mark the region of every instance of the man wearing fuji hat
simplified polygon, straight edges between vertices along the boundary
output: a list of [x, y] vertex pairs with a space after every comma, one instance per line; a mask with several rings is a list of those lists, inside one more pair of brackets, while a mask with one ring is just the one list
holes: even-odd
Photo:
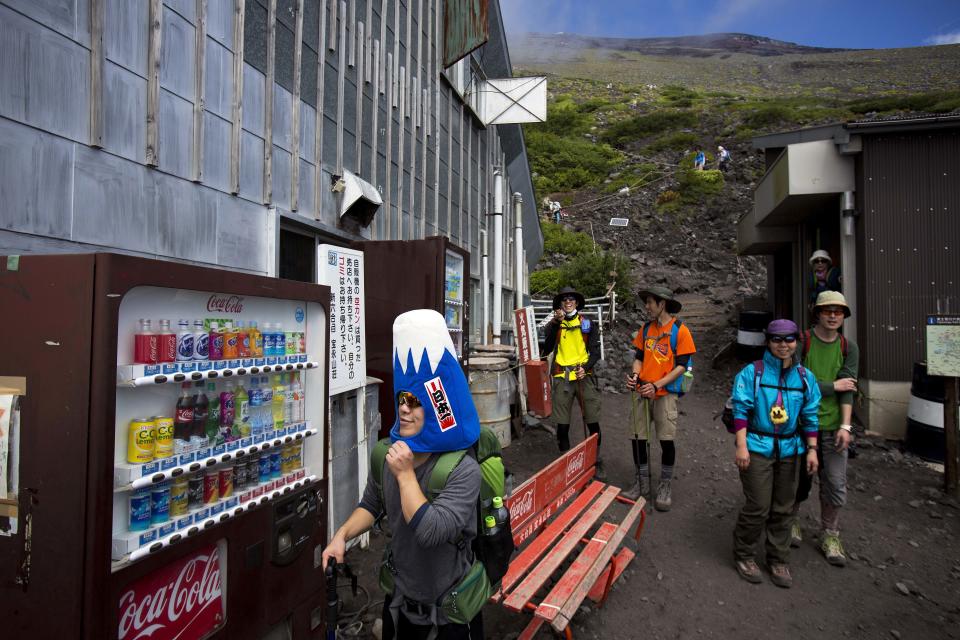
[[335, 535], [321, 556], [325, 567], [331, 557], [342, 563], [347, 541], [367, 531], [381, 518], [392, 534], [381, 574], [381, 584], [387, 591], [384, 604], [382, 638], [422, 638], [426, 639], [483, 638], [481, 613], [462, 624], [449, 620], [440, 604], [473, 566], [472, 540], [477, 536], [476, 508], [481, 484], [481, 471], [476, 459], [466, 454], [450, 474], [444, 487], [428, 499], [428, 481], [440, 453], [468, 449], [478, 440], [481, 425], [443, 317], [433, 310], [416, 310], [399, 315], [394, 322], [394, 394], [398, 416], [390, 432], [391, 443], [384, 465], [381, 488], [370, 473], [361, 503]]

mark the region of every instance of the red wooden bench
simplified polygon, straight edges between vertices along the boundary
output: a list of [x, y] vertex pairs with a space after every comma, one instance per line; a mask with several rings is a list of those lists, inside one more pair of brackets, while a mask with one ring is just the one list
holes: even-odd
[[[502, 589], [490, 599], [515, 612], [530, 611], [534, 615], [517, 640], [532, 639], [545, 623], [572, 639], [569, 624], [572, 617], [586, 597], [603, 606], [612, 584], [634, 557], [633, 551], [620, 545], [627, 533], [639, 519], [634, 536], [638, 542], [645, 521], [644, 498], [633, 501], [620, 496], [620, 488], [594, 480], [598, 436], [594, 435], [570, 450], [514, 490], [507, 500], [516, 545], [518, 549], [502, 582]], [[616, 501], [631, 505], [627, 514], [619, 523], [601, 520], [610, 505]], [[539, 602], [532, 602], [552, 578], [556, 580]], [[559, 571], [569, 557], [573, 559], [565, 571]]]

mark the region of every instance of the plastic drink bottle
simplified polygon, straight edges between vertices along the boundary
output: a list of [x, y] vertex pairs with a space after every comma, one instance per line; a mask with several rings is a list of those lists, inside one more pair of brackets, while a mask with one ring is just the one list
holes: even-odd
[[305, 420], [303, 388], [300, 381], [299, 373], [290, 373], [291, 381], [291, 392], [293, 396], [293, 412], [292, 416], [294, 422], [301, 422]]
[[180, 319], [178, 323], [179, 328], [176, 339], [176, 360], [180, 362], [191, 361], [194, 359], [194, 335], [188, 319]]
[[246, 437], [250, 435], [251, 429], [250, 420], [249, 397], [247, 392], [241, 383], [236, 391], [235, 396], [236, 417], [234, 425], [234, 435], [239, 435], [239, 437]]
[[220, 414], [221, 410], [220, 405], [220, 399], [216, 391], [216, 384], [212, 381], [207, 383], [207, 391], [206, 395], [208, 402], [208, 411], [207, 420], [205, 426], [205, 435], [211, 446], [223, 443], [219, 440]]
[[244, 322], [241, 321], [237, 323], [238, 339], [238, 355], [242, 358], [247, 358], [251, 357], [250, 342], [249, 334]]
[[190, 444], [191, 450], [197, 450], [207, 445], [206, 428], [206, 422], [208, 418], [209, 410], [209, 400], [204, 391], [204, 384], [202, 381], [195, 384], [196, 393], [194, 397], [194, 414], [190, 437]]
[[134, 336], [134, 362], [144, 364], [154, 364], [160, 361], [159, 336], [152, 329], [152, 324], [150, 319], [140, 319], [138, 322], [138, 328]]
[[273, 391], [267, 376], [260, 377], [260, 387], [262, 399], [261, 410], [260, 414], [262, 430], [266, 435], [273, 431], [272, 407]]
[[691, 364], [685, 371], [682, 375], [681, 386], [681, 391], [684, 393], [688, 393], [692, 386], [693, 382], [693, 367]]
[[275, 355], [280, 356], [284, 356], [286, 353], [286, 338], [281, 323], [276, 323], [274, 326], [274, 343]]
[[239, 336], [238, 332], [231, 321], [226, 321], [224, 329], [223, 359], [234, 359], [239, 357]]
[[497, 534], [500, 530], [497, 524], [496, 520], [494, 516], [491, 515], [484, 518], [484, 525], [482, 534], [486, 536], [493, 536]]
[[203, 329], [203, 320], [197, 319], [193, 321], [194, 349], [194, 360], [207, 360], [209, 356], [209, 334]]
[[295, 420], [294, 415], [295, 407], [292, 380], [291, 381], [292, 375], [287, 375], [281, 374], [281, 380], [285, 390], [284, 413], [284, 420], [286, 425], [294, 424]]
[[224, 441], [232, 441], [232, 428], [236, 415], [235, 408], [234, 385], [232, 381], [228, 381], [225, 390], [220, 393], [220, 433]]
[[500, 496], [495, 496], [492, 500], [493, 513], [497, 526], [502, 528], [509, 521], [509, 512], [503, 503], [503, 498]]
[[251, 321], [249, 329], [251, 349], [252, 357], [264, 357], [263, 346], [263, 335], [259, 329], [257, 321]]
[[275, 336], [272, 330], [272, 323], [266, 322], [263, 326], [262, 336], [263, 340], [263, 355], [266, 357], [270, 357], [275, 355]]
[[159, 357], [161, 362], [172, 362], [177, 360], [177, 335], [171, 330], [169, 319], [161, 319], [159, 322], [158, 342], [160, 353]]
[[191, 382], [184, 382], [181, 387], [181, 393], [176, 406], [174, 422], [174, 452], [178, 455], [188, 452], [194, 412], [194, 400], [191, 390]]
[[261, 411], [263, 398], [262, 391], [259, 384], [259, 377], [251, 377], [247, 392], [249, 400], [249, 406], [250, 426], [252, 435], [257, 436], [263, 432]]
[[273, 387], [272, 410], [272, 418], [274, 430], [278, 430], [283, 429], [284, 424], [285, 389], [282, 383], [281, 376], [274, 376]]
[[212, 361], [224, 359], [223, 352], [224, 341], [223, 334], [219, 327], [219, 323], [211, 321], [210, 326], [208, 346], [208, 358]]

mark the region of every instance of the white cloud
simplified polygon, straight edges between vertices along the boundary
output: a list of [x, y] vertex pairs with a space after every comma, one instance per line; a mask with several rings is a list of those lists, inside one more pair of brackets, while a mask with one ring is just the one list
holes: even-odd
[[931, 45], [937, 45], [960, 44], [960, 30], [952, 33], [937, 34], [926, 38], [925, 43]]
[[730, 0], [716, 3], [716, 8], [706, 16], [703, 22], [703, 31], [706, 33], [727, 31], [742, 18], [748, 15], [770, 10], [772, 5], [781, 3], [768, 0]]

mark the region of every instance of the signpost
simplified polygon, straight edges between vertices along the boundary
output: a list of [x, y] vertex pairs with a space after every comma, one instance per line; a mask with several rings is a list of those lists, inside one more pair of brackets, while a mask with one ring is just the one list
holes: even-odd
[[960, 316], [928, 315], [925, 332], [927, 369], [928, 375], [944, 376], [945, 393], [944, 409], [945, 461], [945, 492], [960, 498], [960, 483], [957, 478], [960, 467], [960, 461], [958, 449], [958, 405], [960, 405], [960, 391], [957, 386], [960, 379]]

